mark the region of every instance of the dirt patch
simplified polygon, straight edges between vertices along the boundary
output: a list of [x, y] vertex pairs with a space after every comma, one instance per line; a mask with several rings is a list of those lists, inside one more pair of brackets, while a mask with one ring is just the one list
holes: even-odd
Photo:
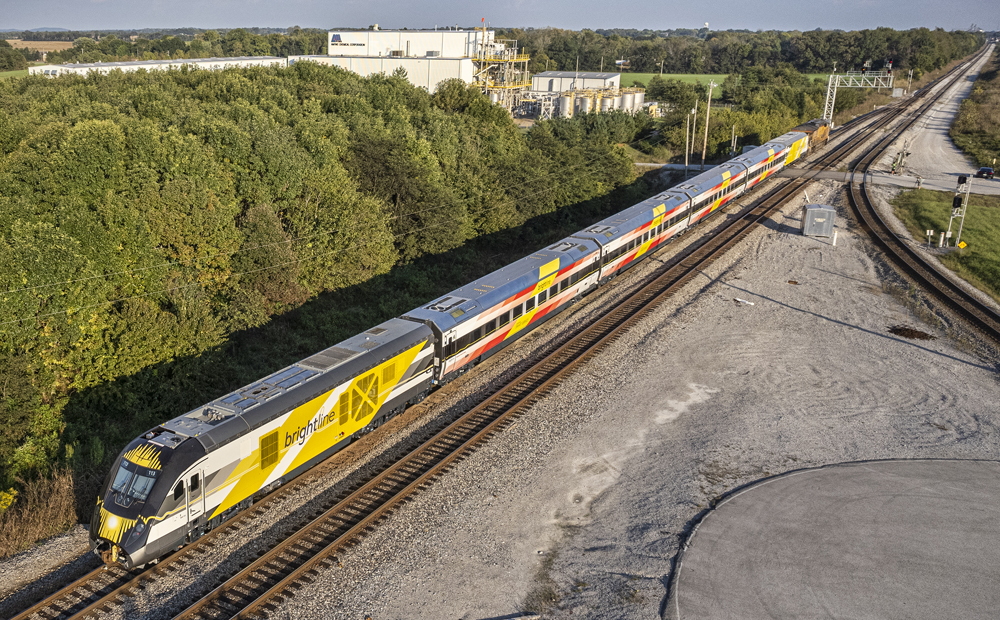
[[917, 329], [904, 325], [897, 325], [889, 328], [890, 333], [910, 339], [925, 340], [933, 340], [937, 337]]

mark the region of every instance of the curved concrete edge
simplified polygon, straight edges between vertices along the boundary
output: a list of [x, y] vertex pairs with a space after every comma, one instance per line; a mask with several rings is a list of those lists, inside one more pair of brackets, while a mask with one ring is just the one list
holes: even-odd
[[871, 459], [833, 463], [812, 467], [799, 468], [757, 480], [737, 487], [725, 493], [714, 500], [709, 508], [703, 510], [690, 520], [683, 539], [679, 546], [668, 583], [668, 588], [660, 608], [660, 617], [666, 620], [681, 620], [678, 597], [677, 597], [679, 581], [683, 570], [684, 557], [700, 528], [712, 516], [726, 504], [749, 492], [785, 479], [824, 470], [860, 466], [867, 464], [902, 463], [964, 462], [1000, 464], [1000, 459], [943, 458], [915, 458]]

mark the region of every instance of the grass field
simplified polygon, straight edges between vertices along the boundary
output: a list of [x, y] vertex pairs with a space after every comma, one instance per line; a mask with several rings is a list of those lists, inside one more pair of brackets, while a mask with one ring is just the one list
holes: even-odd
[[1, 72], [0, 73], [0, 80], [11, 78], [24, 77], [30, 75], [27, 69], [22, 70]]
[[[727, 76], [726, 74], [664, 74], [660, 77], [664, 79], [674, 79], [689, 83], [700, 82], [707, 85], [710, 80], [714, 80], [716, 84], [721, 84]], [[622, 73], [621, 78], [621, 83], [622, 87], [628, 87], [633, 85], [636, 80], [637, 80], [648, 86], [649, 81], [655, 76], [660, 74], [654, 73]], [[827, 80], [829, 74], [806, 74], [810, 79], [819, 78]]]
[[19, 48], [26, 48], [30, 50], [35, 50], [43, 52], [62, 51], [73, 47], [73, 42], [65, 41], [25, 41], [18, 39], [10, 39], [6, 40], [12, 47]]
[[[961, 239], [968, 246], [963, 249], [956, 249], [940, 257], [943, 264], [971, 284], [1000, 301], [1000, 197], [971, 195]], [[947, 230], [954, 193], [923, 190], [914, 190], [901, 193], [893, 202], [894, 210], [915, 239], [926, 239], [926, 230], [935, 230], [935, 240], [941, 231]], [[958, 222], [953, 223], [953, 239], [957, 236]]]

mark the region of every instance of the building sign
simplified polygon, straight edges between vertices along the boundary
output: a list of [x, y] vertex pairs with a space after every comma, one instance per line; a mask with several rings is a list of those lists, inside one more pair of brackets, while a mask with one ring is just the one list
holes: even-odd
[[332, 47], [365, 47], [365, 43], [357, 43], [343, 42], [340, 34], [330, 34], [330, 41], [329, 45]]

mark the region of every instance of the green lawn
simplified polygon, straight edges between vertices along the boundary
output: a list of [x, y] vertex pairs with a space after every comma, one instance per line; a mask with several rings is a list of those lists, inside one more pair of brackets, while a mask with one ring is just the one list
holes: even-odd
[[[961, 239], [968, 246], [963, 249], [956, 249], [940, 257], [943, 264], [968, 282], [1000, 301], [1000, 197], [971, 195]], [[938, 192], [926, 190], [914, 190], [901, 193], [893, 202], [894, 210], [916, 240], [926, 240], [926, 230], [935, 230], [935, 245], [941, 231], [947, 230], [953, 196], [953, 192]], [[953, 240], [957, 237], [959, 221], [953, 223]]]
[[27, 69], [23, 70], [0, 72], [0, 79], [14, 78], [19, 77], [26, 77], [29, 73]]
[[[664, 74], [660, 77], [664, 79], [676, 79], [688, 83], [693, 83], [699, 81], [706, 85], [712, 80], [721, 85], [727, 76], [726, 74]], [[621, 86], [626, 87], [631, 86], [637, 80], [647, 85], [654, 75], [660, 75], [656, 73], [622, 73], [621, 78]], [[806, 74], [810, 79], [819, 78], [826, 81], [829, 74]]]

